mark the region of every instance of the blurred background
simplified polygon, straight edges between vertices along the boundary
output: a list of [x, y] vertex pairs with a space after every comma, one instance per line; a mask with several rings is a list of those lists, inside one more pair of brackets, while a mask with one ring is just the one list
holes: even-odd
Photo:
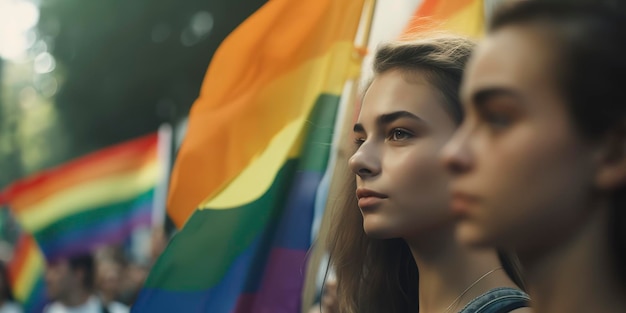
[[258, 0], [208, 1], [139, 0], [130, 2], [119, 0], [86, 2], [76, 0], [62, 1], [0, 0], [0, 187], [4, 187], [14, 180], [115, 143], [156, 131], [162, 123], [176, 124], [187, 115], [191, 105], [198, 95], [202, 79], [215, 49], [226, 35], [266, 1]]
[[[32, 233], [40, 244], [50, 234], [48, 229], [24, 222], [32, 218], [26, 213], [30, 208], [20, 197], [39, 200], [46, 198], [33, 185], [70, 174], [66, 164], [88, 163], [84, 156], [111, 154], [110, 148], [159, 132], [158, 155], [160, 172], [141, 193], [127, 195], [130, 213], [137, 197], [150, 195], [151, 218], [127, 227], [119, 240], [104, 241], [92, 250], [96, 260], [100, 292], [109, 293], [108, 297], [129, 305], [133, 303], [152, 265], [165, 248], [176, 228], [166, 215], [165, 208], [169, 172], [184, 136], [190, 108], [198, 97], [205, 73], [215, 51], [225, 37], [266, 2], [262, 0], [214, 0], [208, 1], [140, 0], [130, 1], [118, 0], [96, 1], [64, 0], [0, 0], [0, 190], [10, 190], [0, 197], [0, 262], [8, 264], [9, 279], [18, 299], [25, 304], [25, 311], [36, 312], [40, 306], [28, 302], [41, 298], [43, 261], [27, 263], [25, 256], [37, 246], [23, 236]], [[372, 52], [380, 42], [396, 39], [405, 29], [417, 10], [427, 0], [387, 0], [376, 2], [361, 79], [367, 80]], [[479, 3], [488, 16], [497, 0], [463, 0], [463, 7]], [[90, 208], [87, 202], [76, 204], [75, 211]], [[47, 257], [58, 252], [43, 245]], [[119, 168], [131, 168], [142, 162], [123, 165]], [[66, 166], [57, 172], [46, 173], [60, 166]], [[129, 158], [122, 156], [113, 163]], [[156, 141], [148, 149], [155, 150]]]
[[[232, 30], [266, 2], [261, 0], [205, 1], [142, 0], [136, 1], [76, 1], [0, 0], [0, 190], [19, 180], [101, 149], [157, 131], [161, 125], [174, 125], [176, 143], [180, 144], [188, 111], [198, 95], [202, 80], [215, 49]], [[126, 286], [126, 293], [136, 293], [146, 276], [150, 266], [167, 242], [167, 234], [155, 224], [156, 231], [149, 227], [139, 228], [122, 241], [100, 247], [95, 253], [103, 263], [116, 264], [114, 272], [103, 270], [109, 279]], [[22, 231], [5, 206], [0, 212], [0, 260], [7, 263], [13, 260]], [[120, 300], [130, 305], [135, 295], [120, 295]], [[24, 275], [16, 271], [11, 278], [16, 282]], [[166, 225], [170, 233], [173, 229], [171, 223]], [[30, 295], [23, 294], [20, 300], [25, 300]]]

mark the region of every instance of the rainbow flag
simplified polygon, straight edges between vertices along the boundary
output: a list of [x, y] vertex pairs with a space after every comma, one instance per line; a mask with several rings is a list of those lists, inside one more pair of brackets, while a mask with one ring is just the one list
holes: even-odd
[[424, 31], [437, 30], [443, 30], [476, 38], [480, 37], [484, 32], [484, 0], [457, 0], [453, 1], [431, 0], [423, 0], [423, 2], [414, 14], [415, 17], [409, 22], [404, 32], [404, 35], [409, 35]]
[[352, 75], [358, 74], [360, 60], [353, 45], [363, 5], [363, 0], [275, 0], [267, 3], [240, 25], [221, 45], [210, 64], [199, 98], [192, 108], [187, 135], [179, 153], [172, 176], [168, 212], [177, 224], [185, 226], [172, 240], [153, 268], [132, 312], [296, 312], [300, 310], [301, 293], [317, 188], [327, 165], [335, 119], [344, 82]]
[[11, 287], [15, 298], [22, 306], [24, 313], [41, 313], [47, 301], [43, 277], [45, 260], [38, 246], [32, 237], [26, 234], [22, 234], [15, 246], [13, 257], [8, 266], [9, 284]]
[[160, 177], [160, 168], [157, 159], [157, 135], [153, 134], [101, 150], [54, 168], [41, 172], [12, 184], [4, 191], [3, 196], [21, 227], [27, 233], [32, 234], [48, 261], [60, 257], [89, 252], [99, 245], [117, 243], [128, 237], [131, 232], [138, 227], [151, 225], [151, 212], [154, 189]]

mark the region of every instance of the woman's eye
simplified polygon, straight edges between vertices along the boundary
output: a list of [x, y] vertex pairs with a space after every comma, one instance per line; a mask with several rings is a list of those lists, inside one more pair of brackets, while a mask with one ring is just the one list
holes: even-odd
[[492, 101], [480, 107], [479, 111], [481, 119], [486, 123], [488, 127], [494, 130], [502, 130], [511, 126], [515, 122], [515, 118], [517, 115], [515, 108], [516, 106], [507, 102]]
[[354, 139], [354, 144], [358, 147], [359, 147], [365, 142], [365, 138], [361, 137], [358, 137]]
[[512, 119], [506, 115], [502, 114], [494, 113], [485, 113], [484, 116], [485, 121], [491, 126], [496, 129], [502, 129], [507, 127], [511, 125], [512, 121]]
[[402, 129], [396, 128], [397, 129], [393, 129], [390, 134], [389, 139], [393, 141], [397, 141], [404, 140], [408, 139], [412, 137], [412, 134], [407, 131]]

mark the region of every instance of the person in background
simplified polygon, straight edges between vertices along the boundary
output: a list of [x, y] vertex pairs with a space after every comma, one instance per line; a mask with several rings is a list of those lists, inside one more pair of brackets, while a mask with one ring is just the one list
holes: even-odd
[[128, 307], [118, 301], [120, 295], [122, 278], [125, 268], [123, 261], [118, 256], [117, 258], [113, 255], [102, 255], [97, 258], [97, 268], [96, 285], [98, 296], [104, 305], [111, 308], [111, 311], [128, 311]]
[[320, 268], [318, 274], [317, 283], [319, 287], [313, 304], [309, 309], [307, 313], [339, 313], [339, 308], [337, 294], [337, 282], [335, 273], [333, 269], [328, 267], [330, 261], [327, 253], [320, 264]]
[[21, 307], [14, 300], [13, 294], [10, 286], [7, 268], [4, 262], [0, 262], [0, 313], [21, 313], [22, 311]]
[[45, 280], [47, 295], [53, 302], [48, 305], [44, 308], [44, 313], [126, 313], [129, 311], [115, 306], [108, 306], [104, 304], [95, 293], [95, 263], [92, 254], [85, 254], [64, 258], [60, 258], [50, 261], [46, 264], [45, 275]]
[[131, 259], [128, 263], [124, 270], [124, 273], [122, 278], [121, 287], [120, 300], [124, 303], [128, 305], [132, 305], [138, 296], [150, 271], [150, 265], [140, 261]]

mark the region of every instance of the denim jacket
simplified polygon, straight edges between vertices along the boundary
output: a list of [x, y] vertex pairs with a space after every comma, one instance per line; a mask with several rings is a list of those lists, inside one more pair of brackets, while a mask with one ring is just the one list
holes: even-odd
[[520, 290], [506, 287], [502, 287], [493, 289], [470, 301], [459, 313], [506, 313], [516, 309], [529, 306], [529, 301], [530, 299], [528, 295]]

